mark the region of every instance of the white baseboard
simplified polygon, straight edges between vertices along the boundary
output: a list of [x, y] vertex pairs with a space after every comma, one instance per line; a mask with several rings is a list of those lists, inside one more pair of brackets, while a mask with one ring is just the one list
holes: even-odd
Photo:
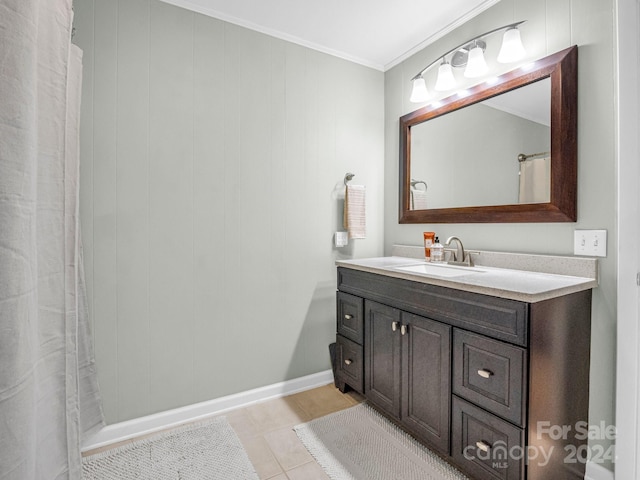
[[325, 385], [333, 382], [333, 374], [331, 369], [322, 372], [224, 397], [162, 412], [106, 426], [85, 441], [82, 446], [83, 452], [176, 426], [185, 423], [202, 419], [238, 408], [247, 406], [270, 399], [277, 398]]
[[586, 466], [585, 480], [614, 480], [614, 473], [599, 464], [588, 462]]

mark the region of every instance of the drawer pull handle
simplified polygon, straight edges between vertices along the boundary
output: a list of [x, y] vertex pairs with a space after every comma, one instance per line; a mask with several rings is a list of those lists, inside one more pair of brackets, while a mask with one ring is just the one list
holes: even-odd
[[408, 329], [408, 327], [406, 325], [402, 325], [401, 328], [401, 335], [403, 335], [403, 336], [407, 333]]
[[398, 322], [397, 321], [393, 321], [395, 322], [392, 322], [391, 327], [392, 331], [396, 331], [398, 326]]
[[479, 376], [483, 377], [483, 378], [487, 379], [493, 375], [493, 372], [490, 371], [485, 369], [479, 369], [477, 372]]
[[484, 452], [488, 452], [490, 450], [491, 446], [491, 445], [483, 441], [479, 441], [475, 443], [478, 449]]
[[347, 365], [351, 365], [353, 363], [351, 359], [345, 359], [344, 362]]
[[353, 316], [349, 314], [345, 314], [344, 316], [345, 320], [350, 320], [354, 317]]

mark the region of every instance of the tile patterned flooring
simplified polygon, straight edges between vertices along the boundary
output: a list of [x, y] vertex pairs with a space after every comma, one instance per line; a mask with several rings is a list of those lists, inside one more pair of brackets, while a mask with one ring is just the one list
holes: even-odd
[[327, 476], [299, 440], [292, 428], [296, 425], [351, 407], [361, 402], [363, 398], [353, 391], [343, 395], [330, 383], [324, 386], [285, 397], [268, 401], [230, 412], [226, 414], [228, 420], [238, 435], [261, 480], [329, 480]]
[[[328, 480], [329, 478], [301, 443], [292, 428], [296, 425], [351, 407], [363, 401], [363, 397], [354, 392], [341, 393], [331, 384], [284, 397], [266, 401], [225, 413], [227, 419], [236, 432], [261, 480]], [[84, 456], [113, 448], [127, 442], [122, 443], [83, 453]]]

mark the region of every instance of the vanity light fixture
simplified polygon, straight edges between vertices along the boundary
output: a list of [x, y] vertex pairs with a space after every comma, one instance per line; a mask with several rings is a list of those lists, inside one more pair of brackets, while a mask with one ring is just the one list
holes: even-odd
[[438, 72], [437, 80], [434, 88], [437, 91], [445, 91], [453, 89], [456, 85], [456, 81], [453, 74], [453, 70], [451, 64], [447, 62], [443, 56], [442, 62], [439, 67]]
[[481, 46], [478, 45], [476, 41], [474, 41], [474, 45], [468, 54], [468, 58], [466, 67], [464, 72], [464, 76], [468, 78], [475, 78], [483, 76], [488, 70], [488, 67], [485, 60], [484, 56], [484, 52]]
[[427, 89], [424, 74], [435, 65], [439, 64], [437, 79], [434, 87], [436, 91], [446, 91], [455, 88], [456, 82], [452, 67], [465, 67], [464, 76], [468, 78], [477, 78], [487, 73], [488, 69], [484, 55], [486, 47], [485, 38], [497, 32], [504, 31], [503, 41], [497, 61], [501, 63], [512, 63], [524, 57], [526, 53], [521, 41], [520, 32], [517, 27], [526, 21], [520, 21], [491, 30], [461, 44], [442, 55], [428, 65], [412, 78], [413, 88], [410, 101], [417, 103], [424, 102], [429, 99], [429, 93]]
[[496, 60], [500, 63], [512, 63], [519, 60], [524, 57], [526, 53], [523, 46], [520, 35], [520, 32], [517, 27], [511, 27], [506, 30], [504, 34], [501, 49]]
[[430, 98], [430, 96], [426, 86], [426, 83], [422, 75], [420, 75], [413, 79], [413, 87], [411, 96], [410, 101], [414, 103], [419, 103], [424, 102]]

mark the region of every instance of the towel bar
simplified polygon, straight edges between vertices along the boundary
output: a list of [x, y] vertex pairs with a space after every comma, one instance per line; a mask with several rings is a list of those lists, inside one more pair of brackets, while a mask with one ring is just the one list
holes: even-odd
[[535, 158], [544, 157], [550, 155], [550, 152], [539, 152], [541, 153], [528, 154], [528, 155], [521, 153], [520, 153], [517, 158], [519, 163], [520, 162], [521, 163], [530, 159]]

